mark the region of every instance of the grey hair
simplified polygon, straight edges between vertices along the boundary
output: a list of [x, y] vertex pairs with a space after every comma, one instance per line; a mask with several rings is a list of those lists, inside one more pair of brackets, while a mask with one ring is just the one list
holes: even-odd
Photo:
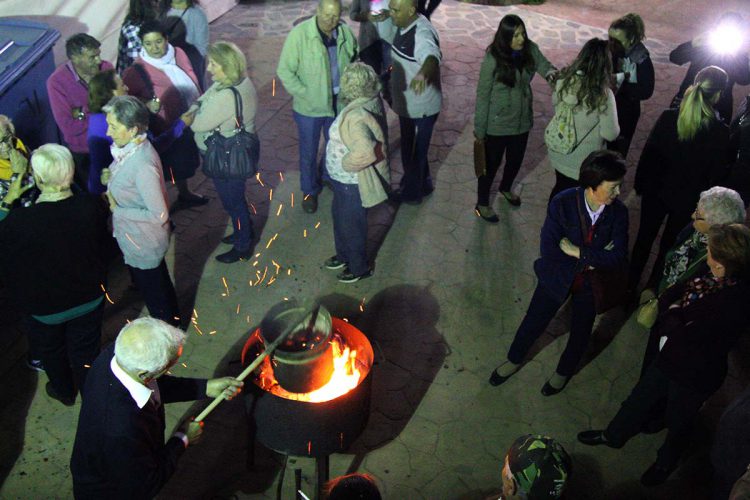
[[135, 127], [140, 132], [144, 132], [148, 129], [149, 121], [149, 112], [145, 104], [135, 97], [131, 96], [115, 96], [102, 108], [105, 113], [112, 113], [119, 122], [129, 129]]
[[50, 143], [41, 146], [34, 151], [31, 157], [31, 167], [39, 182], [47, 187], [60, 190], [68, 189], [72, 182], [74, 174], [74, 163], [72, 155], [68, 148], [58, 144]]
[[360, 62], [354, 62], [346, 67], [340, 79], [340, 91], [343, 98], [349, 102], [362, 97], [371, 98], [377, 95], [380, 91], [380, 84], [378, 76], [370, 65]]
[[720, 224], [743, 223], [746, 217], [746, 210], [741, 196], [735, 191], [725, 187], [715, 186], [701, 193], [698, 203], [698, 206], [704, 213], [706, 223], [710, 225]]
[[8, 116], [1, 114], [0, 115], [0, 129], [5, 129], [9, 131], [11, 135], [15, 135], [15, 127], [11, 120]]
[[[122, 329], [115, 342], [115, 355], [118, 363], [124, 370], [135, 372], [146, 371], [150, 373], [156, 373], [164, 370], [177, 355], [185, 340], [185, 335], [183, 331], [161, 320], [150, 317], [142, 317], [131, 322]], [[130, 336], [135, 337], [127, 342], [121, 341], [123, 334], [134, 329]]]

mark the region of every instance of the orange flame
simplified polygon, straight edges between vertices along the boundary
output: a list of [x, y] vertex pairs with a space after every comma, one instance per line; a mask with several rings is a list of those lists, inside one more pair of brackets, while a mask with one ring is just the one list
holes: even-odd
[[277, 396], [292, 400], [317, 403], [333, 400], [357, 387], [362, 376], [361, 365], [357, 360], [357, 351], [346, 346], [338, 339], [334, 338], [331, 342], [334, 368], [330, 381], [322, 387], [314, 391], [306, 393], [291, 393], [282, 388], [275, 379], [271, 366], [271, 362], [266, 358], [263, 363], [258, 383], [264, 389]]

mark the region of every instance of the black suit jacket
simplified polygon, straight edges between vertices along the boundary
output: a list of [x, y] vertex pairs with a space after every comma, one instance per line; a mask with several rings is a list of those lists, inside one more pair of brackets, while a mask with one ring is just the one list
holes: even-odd
[[115, 348], [111, 346], [100, 354], [90, 369], [84, 389], [81, 408], [71, 461], [75, 498], [80, 499], [98, 499], [151, 498], [155, 496], [173, 473], [178, 459], [184, 451], [183, 442], [174, 436], [164, 443], [165, 418], [163, 404], [178, 401], [188, 401], [206, 397], [206, 380], [163, 376], [157, 379], [162, 403], [158, 408], [150, 401], [141, 409], [137, 405], [128, 391], [112, 372], [110, 364]]

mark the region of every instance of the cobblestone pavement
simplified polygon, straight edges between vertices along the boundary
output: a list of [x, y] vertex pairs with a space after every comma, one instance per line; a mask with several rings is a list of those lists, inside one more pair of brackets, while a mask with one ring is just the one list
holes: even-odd
[[[168, 256], [184, 314], [192, 318], [187, 346], [175, 375], [205, 376], [240, 372], [239, 352], [250, 331], [272, 305], [288, 297], [318, 296], [336, 315], [345, 317], [374, 340], [377, 364], [374, 368], [372, 411], [367, 429], [349, 452], [331, 457], [332, 476], [354, 469], [376, 476], [387, 499], [481, 499], [499, 488], [501, 460], [512, 439], [527, 432], [543, 433], [559, 438], [575, 460], [570, 499], [697, 499], [707, 497], [706, 447], [715, 418], [747, 378], [747, 368], [736, 361], [726, 385], [705, 407], [693, 452], [666, 485], [646, 491], [637, 480], [652, 461], [664, 434], [636, 437], [622, 450], [584, 448], [575, 441], [577, 431], [606, 424], [635, 383], [645, 345], [645, 333], [619, 311], [598, 319], [590, 353], [579, 373], [561, 395], [545, 399], [538, 393], [564, 347], [568, 311], [562, 311], [536, 346], [533, 359], [501, 389], [489, 386], [486, 378], [504, 355], [536, 285], [531, 264], [538, 254], [538, 237], [553, 179], [542, 140], [543, 126], [552, 115], [549, 87], [540, 78], [534, 81], [536, 123], [516, 189], [524, 198], [518, 210], [494, 200], [502, 222], [488, 226], [473, 214], [476, 184], [471, 163], [474, 93], [482, 54], [503, 14], [513, 12], [523, 16], [531, 36], [555, 65], [564, 66], [588, 37], [606, 35], [607, 20], [621, 15], [613, 1], [594, 1], [599, 10], [573, 9], [570, 1], [534, 7], [487, 7], [445, 0], [433, 19], [442, 39], [444, 104], [429, 151], [436, 192], [420, 206], [381, 205], [370, 212], [370, 246], [376, 256], [375, 276], [353, 285], [340, 284], [321, 264], [333, 251], [329, 190], [322, 192], [318, 214], [301, 212], [297, 160], [297, 138], [289, 97], [272, 77], [283, 41], [292, 24], [314, 13], [315, 2], [295, 0], [246, 1], [211, 25], [211, 39], [231, 39], [246, 52], [260, 99], [257, 126], [262, 143], [262, 174], [247, 186], [257, 238], [254, 261], [226, 266], [212, 259], [222, 249], [219, 240], [230, 229], [211, 183], [198, 173], [193, 188], [213, 199], [208, 206], [174, 213], [176, 233]], [[47, 498], [72, 496], [68, 464], [79, 406], [64, 408], [44, 395], [44, 376], [30, 375], [17, 357], [6, 373], [0, 417], [4, 424], [0, 458], [3, 498]], [[283, 459], [258, 448], [255, 467], [246, 469], [248, 431], [241, 400], [224, 403], [208, 418], [204, 440], [188, 450], [160, 498], [275, 498]], [[654, 28], [647, 42], [657, 70], [657, 91], [645, 107], [629, 161], [637, 159], [648, 131], [677, 88], [685, 70], [668, 64], [666, 56], [680, 34], [672, 26], [665, 41]], [[104, 338], [109, 343], [126, 320], [139, 316], [142, 306], [121, 268], [116, 268], [110, 284]], [[293, 468], [302, 468], [304, 491], [313, 492], [315, 472], [311, 458], [291, 457], [281, 486], [282, 498], [293, 498]], [[185, 403], [168, 406], [169, 426], [197, 413], [202, 406]], [[397, 119], [389, 114], [395, 182], [400, 176]], [[627, 189], [623, 199], [631, 209], [631, 235], [636, 234], [638, 201]], [[651, 15], [662, 22], [670, 1], [654, 1]]]

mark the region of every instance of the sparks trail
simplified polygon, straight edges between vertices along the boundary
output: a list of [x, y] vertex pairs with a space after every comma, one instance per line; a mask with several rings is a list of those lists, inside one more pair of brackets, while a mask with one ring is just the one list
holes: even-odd
[[128, 233], [125, 233], [125, 234], [127, 238], [136, 248], [140, 250], [140, 248], [131, 237]]
[[272, 97], [275, 97], [276, 91], [276, 81], [274, 77], [272, 80]]
[[314, 227], [316, 229], [318, 229], [320, 227], [321, 223], [319, 220]]
[[367, 298], [363, 297], [359, 305], [359, 308], [361, 312], [364, 312], [365, 302], [366, 299]]
[[269, 191], [269, 201], [272, 201], [273, 197], [273, 189], [272, 187]]
[[283, 206], [284, 205], [280, 203], [276, 214], [277, 217], [281, 214]]
[[250, 203], [250, 205], [254, 215], [257, 215], [257, 211], [255, 205], [252, 203]]
[[284, 182], [284, 177], [282, 172], [279, 172], [280, 182]]
[[294, 194], [292, 191], [291, 196], [291, 206], [293, 209], [294, 205]]
[[172, 184], [174, 185], [176, 184], [174, 175], [172, 167], [170, 166], [169, 168], [171, 179]]
[[260, 174], [260, 172], [257, 172], [256, 174], [256, 178], [260, 185], [264, 187], [265, 187], [265, 185], [261, 179]]

